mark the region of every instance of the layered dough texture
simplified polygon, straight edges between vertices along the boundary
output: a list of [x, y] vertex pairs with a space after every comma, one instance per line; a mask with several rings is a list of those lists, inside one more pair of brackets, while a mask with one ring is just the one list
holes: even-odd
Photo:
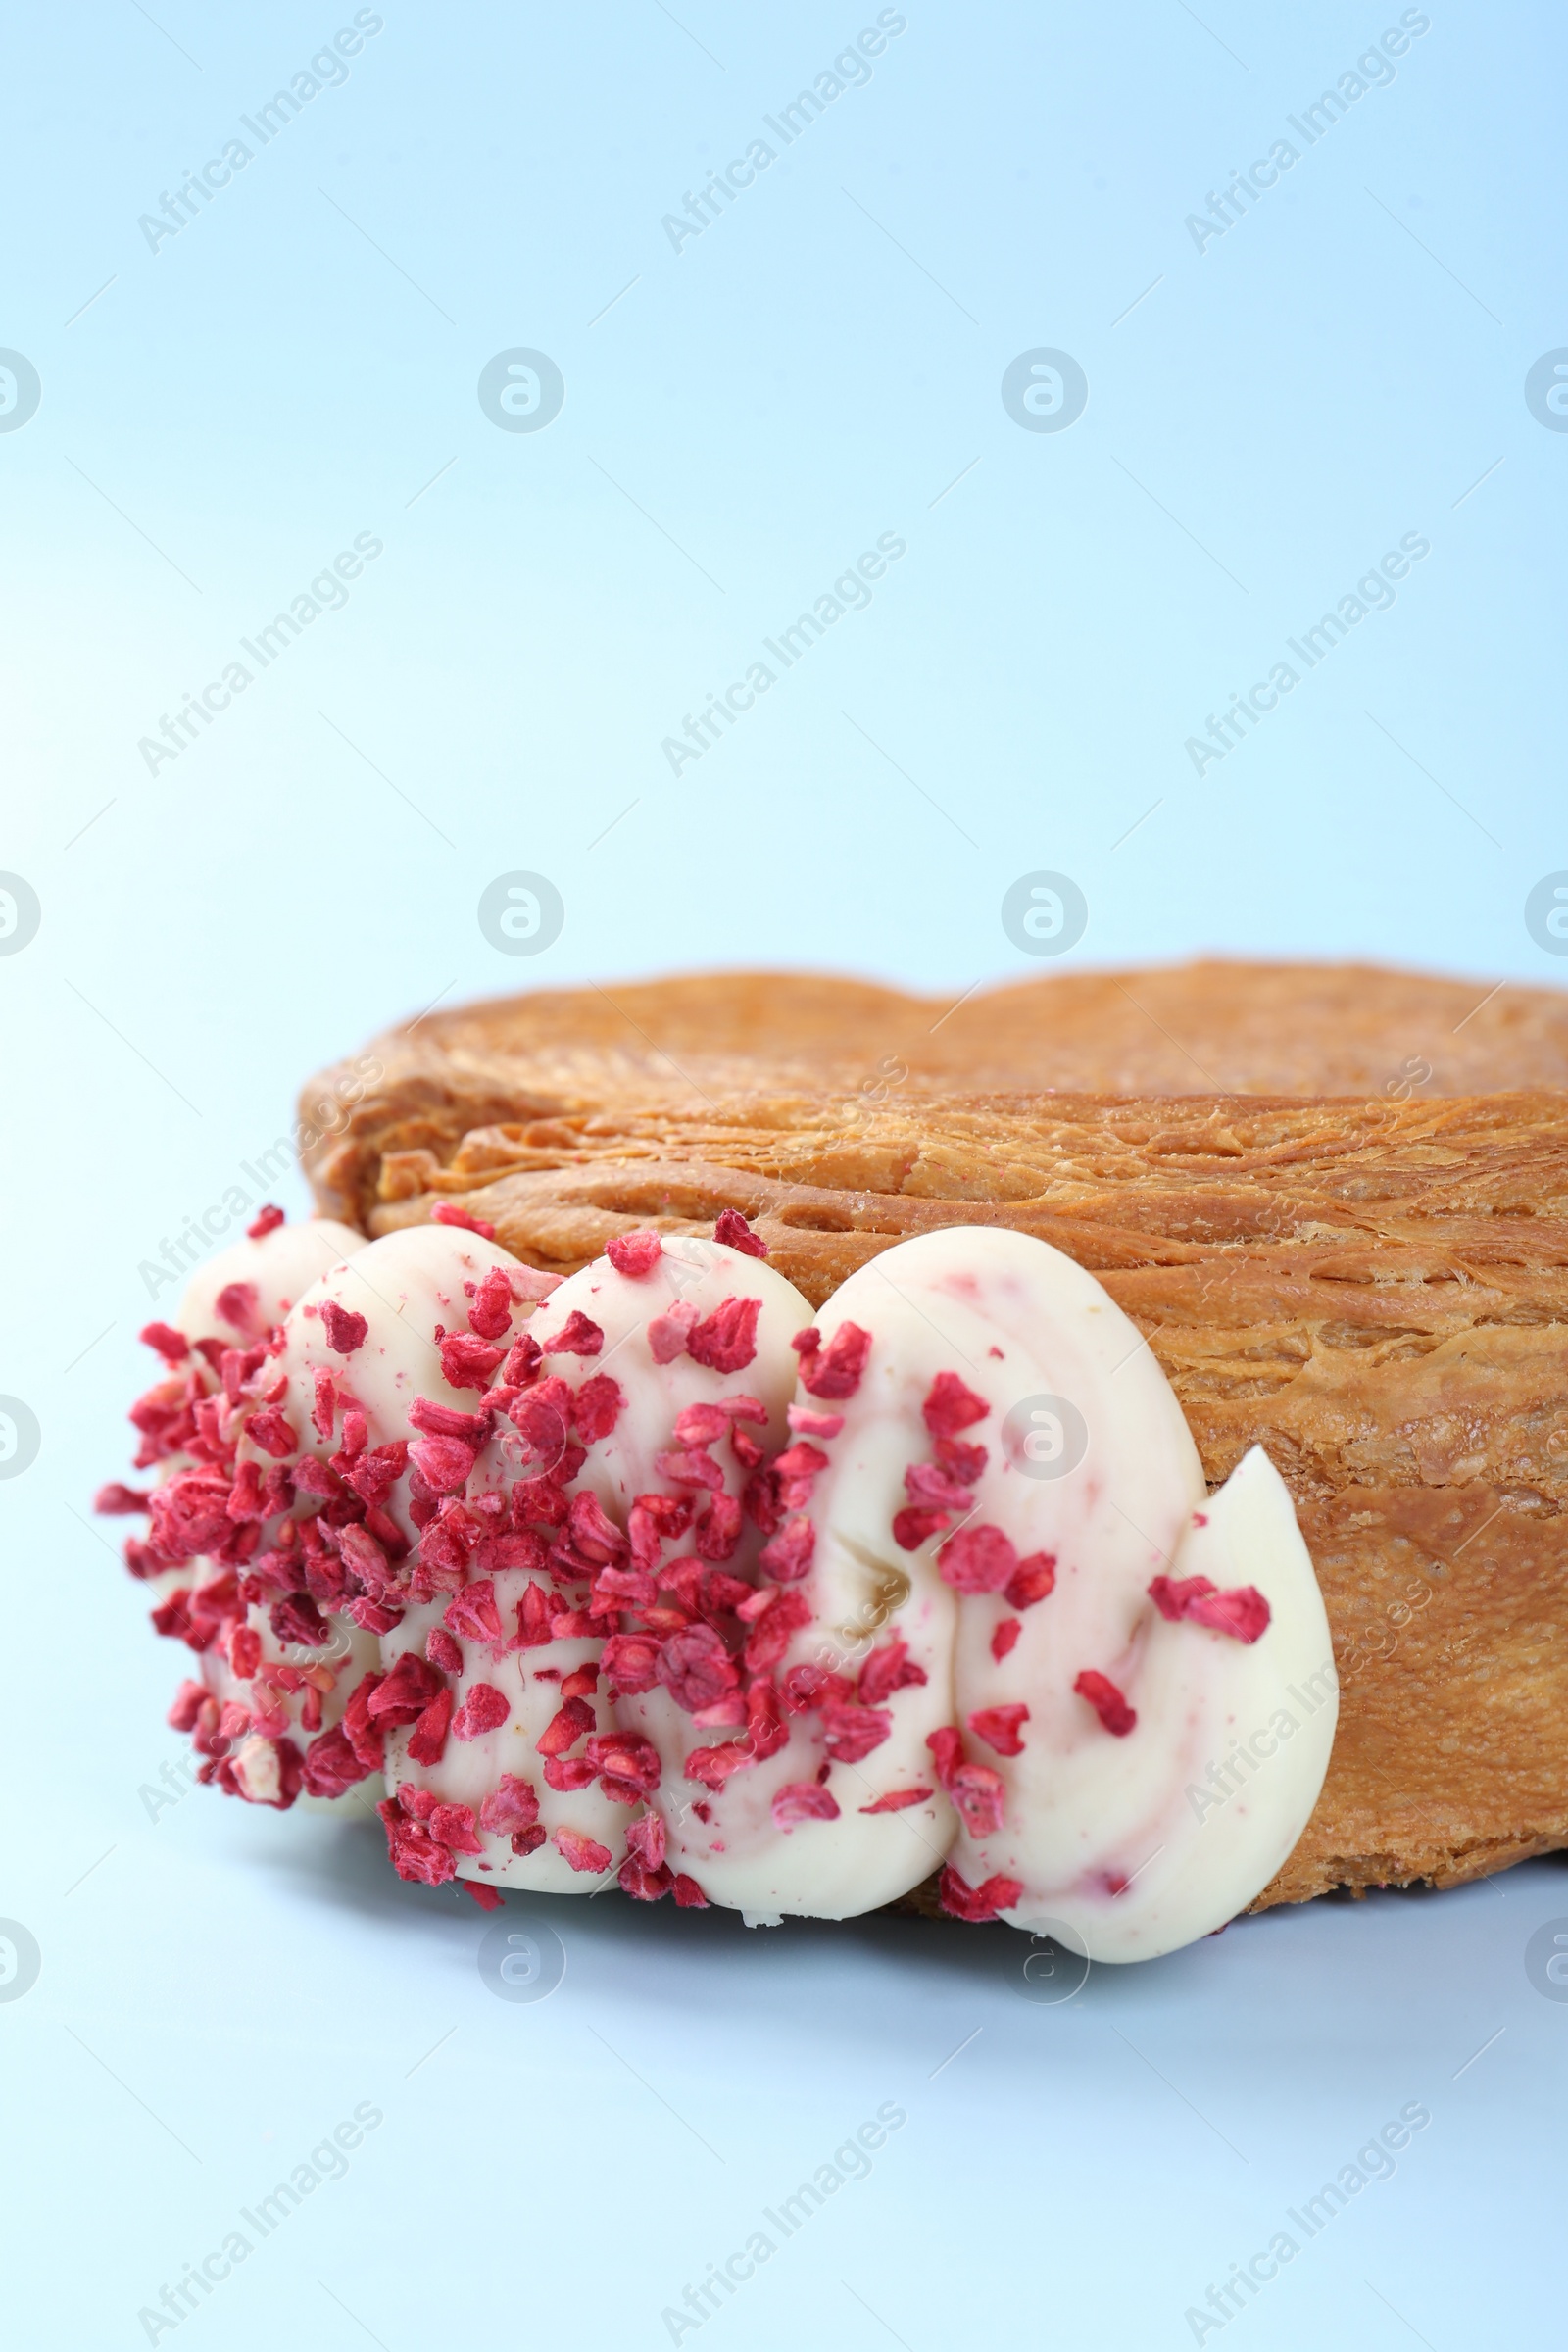
[[[155, 1589], [155, 1622], [199, 1657], [171, 1717], [194, 1733], [204, 1778], [252, 1802], [379, 1803], [394, 1865], [405, 1879], [463, 1882], [486, 1904], [506, 1886], [729, 1905], [758, 1925], [794, 1913], [842, 1919], [907, 1894], [935, 1873], [944, 1909], [1068, 1936], [1102, 1961], [1151, 1957], [1214, 1930], [1258, 1895], [1292, 1852], [1324, 1781], [1337, 1697], [1324, 1604], [1284, 1483], [1258, 1448], [1211, 1497], [1181, 1409], [1152, 1352], [1097, 1280], [1037, 1238], [956, 1225], [908, 1240], [852, 1275], [819, 1317], [733, 1210], [708, 1236], [631, 1229], [568, 1280], [529, 1268], [460, 1209], [371, 1242], [324, 1222], [291, 1230], [268, 1216], [193, 1287], [177, 1326], [149, 1327], [167, 1376], [136, 1408], [152, 1525], [127, 1557]], [[144, 1498], [115, 1487], [103, 1507], [131, 1510]]]

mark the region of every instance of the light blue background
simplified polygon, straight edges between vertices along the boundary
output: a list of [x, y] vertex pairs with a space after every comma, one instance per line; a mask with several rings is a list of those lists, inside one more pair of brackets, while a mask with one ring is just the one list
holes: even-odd
[[[387, 2123], [197, 2319], [187, 2339], [235, 2348], [490, 2339], [662, 2344], [660, 2312], [885, 2100], [909, 2123], [703, 2335], [711, 2344], [1190, 2343], [1183, 2313], [1408, 2100], [1431, 2106], [1432, 2127], [1235, 2325], [1256, 2346], [1543, 2341], [1559, 2231], [1567, 2014], [1526, 1982], [1523, 1944], [1568, 1898], [1554, 1862], [1463, 1893], [1275, 1915], [1052, 2009], [1016, 1998], [1014, 1939], [885, 1923], [751, 1937], [732, 1920], [557, 1906], [569, 1972], [542, 2007], [493, 2001], [472, 1965], [483, 1921], [460, 1897], [398, 1887], [363, 1840], [194, 1795], [151, 1824], [137, 1790], [181, 1744], [158, 1727], [175, 1670], [83, 1509], [122, 1460], [147, 1257], [286, 1126], [298, 1080], [400, 1012], [516, 985], [752, 960], [856, 969], [944, 990], [1023, 968], [997, 911], [1020, 872], [1066, 870], [1091, 906], [1074, 965], [1224, 951], [1382, 957], [1478, 976], [1561, 983], [1522, 921], [1526, 893], [1568, 859], [1559, 771], [1565, 436], [1527, 412], [1525, 371], [1568, 337], [1558, 247], [1563, 19], [1543, 7], [1432, 8], [1430, 29], [1238, 225], [1200, 254], [1183, 220], [1363, 53], [1398, 9], [913, 7], [884, 55], [706, 232], [675, 253], [660, 221], [876, 17], [827, 6], [386, 7], [383, 31], [180, 233], [152, 253], [136, 224], [354, 14], [107, 0], [13, 24], [3, 113], [9, 249], [0, 336], [39, 369], [42, 405], [0, 448], [6, 537], [3, 866], [38, 891], [43, 927], [0, 971], [8, 1309], [0, 1380], [43, 1424], [38, 1462], [0, 1489], [10, 1696], [0, 1733], [9, 1801], [1, 1906], [44, 1946], [38, 1985], [1, 2013], [11, 2342], [138, 2344], [137, 2310], [362, 2099]], [[1183, 745], [1409, 531], [1433, 552], [1241, 748], [1199, 779]], [[674, 778], [660, 745], [886, 531], [908, 553], [719, 744]], [[363, 532], [385, 552], [195, 744], [149, 775], [138, 743]], [[567, 907], [562, 938], [533, 963], [497, 956], [474, 919], [485, 884], [518, 866], [548, 873]], [[1074, 354], [1091, 393], [1070, 430], [1022, 432], [998, 396], [1004, 368], [1037, 345]], [[499, 432], [474, 392], [484, 363], [514, 345], [552, 355], [567, 396], [546, 431]]]

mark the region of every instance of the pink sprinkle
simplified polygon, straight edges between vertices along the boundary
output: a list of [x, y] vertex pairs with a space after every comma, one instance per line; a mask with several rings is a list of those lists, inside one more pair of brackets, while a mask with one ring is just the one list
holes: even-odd
[[977, 1887], [971, 1886], [951, 1865], [943, 1869], [940, 1885], [940, 1898], [943, 1909], [953, 1916], [973, 1923], [989, 1921], [1017, 1904], [1023, 1892], [1021, 1881], [1000, 1874], [992, 1875]]
[[361, 1313], [346, 1309], [333, 1299], [326, 1299], [321, 1302], [320, 1316], [329, 1346], [337, 1353], [348, 1355], [358, 1350], [368, 1336], [368, 1319]]
[[730, 1207], [720, 1212], [715, 1224], [714, 1242], [756, 1258], [767, 1258], [767, 1247], [755, 1232], [745, 1216]]
[[285, 1223], [285, 1212], [275, 1204], [268, 1203], [263, 1206], [255, 1219], [246, 1229], [248, 1238], [259, 1241]]
[[476, 1218], [453, 1202], [441, 1201], [432, 1208], [430, 1221], [439, 1225], [454, 1227], [468, 1231], [486, 1240], [494, 1241], [495, 1227]]
[[912, 1788], [891, 1792], [858, 1809], [861, 1814], [875, 1815], [901, 1811], [930, 1798], [934, 1792], [930, 1787], [916, 1787]]
[[143, 1327], [138, 1335], [142, 1343], [153, 1348], [170, 1364], [181, 1362], [190, 1352], [190, 1343], [186, 1336], [167, 1323], [153, 1320]]
[[813, 1326], [796, 1336], [790, 1343], [800, 1355], [800, 1378], [808, 1393], [832, 1400], [847, 1398], [858, 1392], [872, 1343], [871, 1334], [850, 1321], [840, 1326], [824, 1352], [821, 1348], [820, 1334]]
[[597, 1841], [569, 1829], [556, 1831], [552, 1841], [573, 1870], [582, 1873], [602, 1874], [611, 1867], [612, 1855], [610, 1849]]
[[838, 1436], [843, 1429], [845, 1418], [843, 1414], [819, 1412], [809, 1408], [792, 1404], [787, 1409], [788, 1424], [792, 1432], [804, 1437], [830, 1440]]
[[933, 1438], [954, 1437], [962, 1429], [989, 1416], [990, 1405], [971, 1391], [956, 1374], [945, 1371], [937, 1374], [922, 1405], [922, 1415]]
[[583, 1356], [597, 1355], [603, 1348], [604, 1336], [603, 1329], [579, 1310], [573, 1309], [560, 1332], [552, 1337], [540, 1338], [539, 1345], [544, 1355], [567, 1353]]
[[612, 1237], [607, 1245], [605, 1253], [612, 1267], [620, 1274], [630, 1279], [642, 1279], [651, 1273], [662, 1253], [662, 1238], [656, 1230], [639, 1229]]
[[997, 1753], [1009, 1757], [1021, 1754], [1024, 1744], [1019, 1728], [1029, 1717], [1030, 1709], [1024, 1703], [1011, 1703], [973, 1711], [967, 1719], [970, 1730]]
[[1118, 1739], [1127, 1736], [1136, 1725], [1137, 1716], [1115, 1685], [1098, 1670], [1085, 1670], [1078, 1675], [1073, 1686], [1075, 1692], [1093, 1706], [1105, 1730]]
[[994, 1659], [999, 1663], [1008, 1655], [1016, 1643], [1021, 1631], [1020, 1621], [1015, 1617], [1008, 1617], [1000, 1621], [994, 1630], [991, 1640], [991, 1649]]
[[963, 1528], [943, 1545], [937, 1556], [938, 1569], [945, 1582], [962, 1594], [1003, 1591], [1007, 1586], [1019, 1564], [1015, 1548], [1003, 1531], [986, 1523]]
[[510, 1703], [494, 1686], [481, 1682], [473, 1687], [452, 1723], [452, 1735], [461, 1741], [472, 1740], [506, 1723], [510, 1714]]
[[1246, 1644], [1256, 1642], [1271, 1621], [1269, 1601], [1253, 1587], [1248, 1586], [1221, 1591], [1202, 1575], [1179, 1581], [1160, 1574], [1153, 1579], [1148, 1590], [1162, 1617], [1171, 1622], [1186, 1620], [1232, 1637]]
[[811, 1783], [785, 1784], [774, 1794], [770, 1809], [775, 1828], [786, 1834], [803, 1822], [810, 1820], [832, 1820], [840, 1817], [840, 1807], [827, 1789]]

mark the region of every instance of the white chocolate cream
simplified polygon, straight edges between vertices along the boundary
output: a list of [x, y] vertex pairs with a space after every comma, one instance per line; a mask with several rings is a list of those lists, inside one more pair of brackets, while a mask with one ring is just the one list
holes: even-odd
[[502, 1886], [721, 1903], [756, 1921], [864, 1913], [940, 1872], [948, 1910], [1072, 1938], [1102, 1962], [1154, 1957], [1221, 1927], [1267, 1886], [1303, 1829], [1326, 1772], [1338, 1701], [1325, 1610], [1285, 1486], [1257, 1447], [1211, 1497], [1176, 1398], [1145, 1342], [1096, 1280], [1048, 1245], [1005, 1229], [951, 1227], [890, 1248], [844, 1284], [818, 1318], [730, 1213], [714, 1241], [632, 1234], [564, 1284], [526, 1268], [475, 1229], [418, 1226], [367, 1245], [341, 1227], [277, 1228], [205, 1270], [180, 1319], [189, 1337], [232, 1339], [236, 1280], [252, 1286], [259, 1339], [200, 1376], [217, 1397], [154, 1504], [152, 1577], [164, 1596], [188, 1583], [206, 1692], [180, 1701], [222, 1787], [260, 1802], [359, 1801], [377, 1791], [399, 1874], [433, 1884], [456, 1876], [488, 1904]]

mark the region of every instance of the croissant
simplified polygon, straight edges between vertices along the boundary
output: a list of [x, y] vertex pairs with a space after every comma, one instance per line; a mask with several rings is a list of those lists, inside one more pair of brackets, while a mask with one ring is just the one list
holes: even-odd
[[[1342, 1698], [1328, 1773], [1306, 1826], [1253, 1907], [1417, 1880], [1449, 1886], [1568, 1843], [1568, 998], [1365, 967], [1204, 962], [1168, 970], [1054, 976], [939, 1002], [845, 979], [743, 972], [527, 995], [424, 1017], [312, 1081], [302, 1097], [300, 1143], [320, 1211], [361, 1235], [388, 1236], [453, 1213], [492, 1229], [499, 1247], [533, 1269], [571, 1276], [630, 1232], [709, 1236], [725, 1210], [748, 1220], [773, 1268], [816, 1309], [883, 1251], [951, 1227], [1005, 1229], [1049, 1244], [1092, 1276], [1142, 1335], [1180, 1406], [1211, 1493], [1259, 1447], [1288, 1489], [1326, 1607]], [[1211, 1758], [1215, 1802], [1244, 1786], [1255, 1760], [1240, 1749]]]

